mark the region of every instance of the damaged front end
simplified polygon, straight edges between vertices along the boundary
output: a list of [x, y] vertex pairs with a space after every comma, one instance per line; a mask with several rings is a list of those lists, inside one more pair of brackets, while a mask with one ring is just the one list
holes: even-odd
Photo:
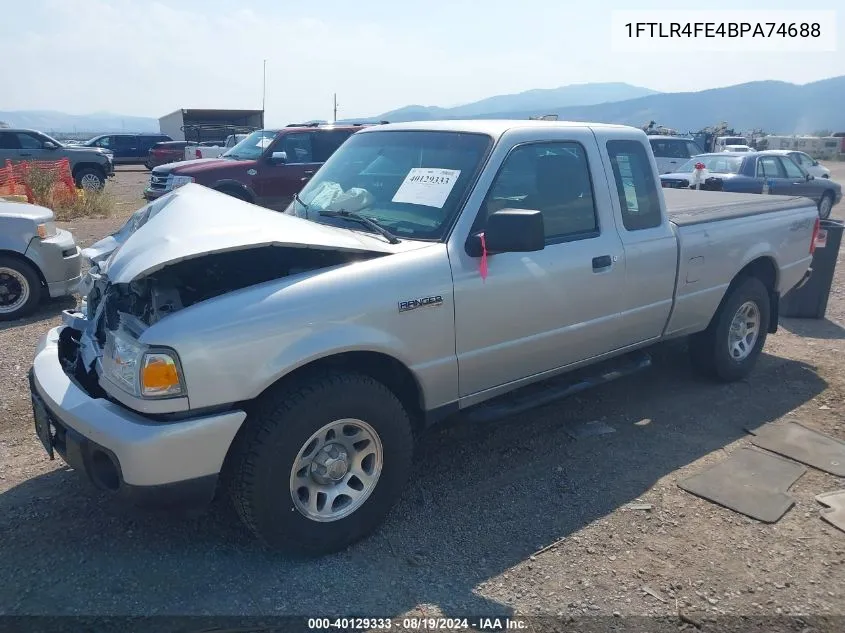
[[[78, 311], [65, 311], [63, 317], [66, 327], [60, 335], [60, 357], [64, 369], [90, 396], [114, 399], [134, 409], [149, 412], [164, 411], [162, 407], [145, 403], [168, 401], [167, 411], [189, 409], [182, 371], [176, 351], [141, 345], [138, 341], [146, 330], [168, 316], [196, 304], [251, 286], [361, 261], [383, 255], [376, 252], [354, 252], [284, 246], [263, 246], [255, 248], [207, 254], [171, 264], [128, 283], [113, 283], [94, 266], [90, 275], [90, 288]], [[162, 364], [157, 380], [146, 376], [152, 361]]]

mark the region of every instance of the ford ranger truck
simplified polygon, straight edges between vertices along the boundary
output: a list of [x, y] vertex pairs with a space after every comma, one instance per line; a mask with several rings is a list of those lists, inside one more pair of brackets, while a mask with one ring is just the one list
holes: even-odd
[[646, 134], [632, 127], [541, 121], [450, 121], [383, 125], [359, 131], [339, 148], [281, 214], [190, 183], [148, 205], [93, 255], [84, 308], [63, 314], [64, 324], [48, 331], [38, 344], [30, 375], [36, 432], [50, 456], [55, 452], [102, 490], [140, 502], [206, 504], [219, 492], [229, 496], [248, 529], [270, 547], [314, 554], [339, 550], [376, 530], [402, 491], [410, 472], [415, 438], [425, 426], [459, 413], [472, 425], [647, 367], [649, 345], [688, 336], [692, 364], [702, 375], [723, 381], [739, 381], [753, 370], [769, 333], [777, 330], [779, 296], [808, 278], [818, 223], [817, 207], [807, 198], [662, 189]]

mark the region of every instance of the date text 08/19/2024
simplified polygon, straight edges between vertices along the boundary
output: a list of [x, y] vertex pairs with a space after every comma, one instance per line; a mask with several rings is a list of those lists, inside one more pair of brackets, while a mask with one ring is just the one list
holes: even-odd
[[452, 630], [500, 631], [505, 630], [525, 630], [528, 626], [527, 622], [519, 619], [493, 617], [465, 618], [407, 617], [402, 619], [380, 618], [309, 618], [307, 625], [310, 630], [385, 630], [393, 629], [403, 631]]

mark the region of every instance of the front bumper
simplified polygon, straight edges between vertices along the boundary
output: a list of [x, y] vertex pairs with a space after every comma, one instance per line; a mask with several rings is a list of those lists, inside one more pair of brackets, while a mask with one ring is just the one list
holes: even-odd
[[79, 332], [64, 325], [48, 331], [39, 341], [30, 374], [30, 383], [34, 409], [41, 403], [52, 432], [48, 443], [73, 468], [79, 471], [97, 487], [143, 504], [193, 506], [207, 504], [213, 497], [218, 477], [229, 448], [246, 415], [242, 410], [236, 410], [172, 422], [159, 422], [136, 413], [108, 399], [90, 396], [78, 382], [66, 374], [60, 360], [61, 346], [73, 345], [70, 335]]
[[56, 235], [46, 239], [34, 238], [28, 246], [24, 255], [36, 265], [41, 272], [47, 285], [50, 297], [55, 298], [73, 294], [81, 278], [81, 252], [76, 244], [72, 234], [67, 231], [59, 229]]

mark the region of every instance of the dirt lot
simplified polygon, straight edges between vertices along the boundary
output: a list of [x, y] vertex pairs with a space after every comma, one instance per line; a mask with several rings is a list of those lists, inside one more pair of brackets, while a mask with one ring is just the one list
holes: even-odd
[[[845, 347], [845, 267], [841, 260], [825, 322], [783, 320], [780, 332], [771, 337], [751, 379], [728, 387], [704, 383], [691, 375], [683, 348], [674, 344], [655, 351], [655, 367], [637, 376], [518, 417], [480, 427], [467, 425], [435, 430], [419, 446], [413, 482], [387, 523], [375, 536], [343, 553], [317, 561], [291, 560], [267, 553], [253, 543], [222, 504], [199, 518], [130, 511], [92, 490], [58, 460], [50, 462], [34, 435], [26, 374], [37, 337], [59, 321], [59, 311], [74, 302], [60, 301], [45, 305], [35, 317], [0, 328], [0, 614], [292, 614], [313, 616], [339, 612], [378, 616], [416, 614], [676, 615], [680, 611], [696, 622], [717, 615], [845, 614], [845, 535], [820, 520], [815, 494], [845, 487], [845, 481], [810, 469], [792, 489], [797, 505], [776, 525], [761, 524], [680, 491], [675, 482], [749, 443], [744, 428], [780, 419], [799, 421], [845, 439], [845, 374], [840, 356]], [[110, 186], [122, 199], [120, 216], [109, 220], [78, 220], [67, 225], [86, 246], [115, 228], [140, 204], [148, 171], [122, 169]], [[572, 441], [561, 427], [565, 420], [602, 420], [616, 430], [611, 434]], [[834, 179], [845, 183], [845, 163], [832, 164]], [[630, 503], [651, 503], [652, 511], [627, 509]], [[845, 218], [845, 206], [839, 205], [833, 215]]]

